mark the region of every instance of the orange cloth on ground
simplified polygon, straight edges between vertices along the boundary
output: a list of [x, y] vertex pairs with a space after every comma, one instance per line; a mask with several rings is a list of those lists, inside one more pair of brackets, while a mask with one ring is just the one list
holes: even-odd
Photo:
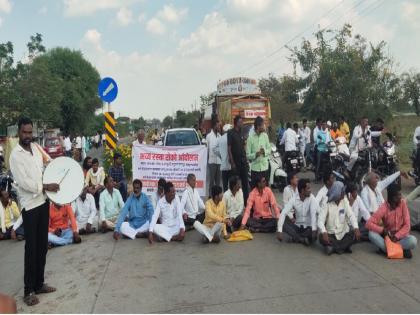
[[59, 228], [63, 230], [69, 228], [69, 220], [71, 225], [73, 232], [78, 232], [76, 220], [71, 206], [70, 204], [61, 206], [59, 209], [55, 204], [51, 203], [49, 211], [50, 215], [49, 220], [49, 232], [53, 233], [57, 229]]

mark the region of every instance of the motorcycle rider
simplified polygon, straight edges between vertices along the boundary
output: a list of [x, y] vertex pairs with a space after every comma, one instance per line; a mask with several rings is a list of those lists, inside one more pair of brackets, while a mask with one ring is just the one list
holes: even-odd
[[[384, 122], [381, 118], [377, 118], [377, 119], [372, 126], [370, 130], [373, 131], [377, 132], [378, 131], [383, 131], [384, 129]], [[373, 137], [372, 140], [372, 142], [375, 147], [379, 147], [380, 145], [380, 137]]]
[[[368, 118], [364, 117], [360, 120], [360, 124], [354, 128], [353, 135], [349, 147], [351, 155], [350, 156], [350, 160], [348, 164], [347, 169], [349, 173], [352, 171], [353, 167], [357, 161], [359, 152], [367, 148], [372, 148], [372, 137], [380, 137], [381, 133], [385, 131], [385, 128], [381, 131], [371, 131], [368, 122]], [[347, 173], [346, 175], [350, 177]]]

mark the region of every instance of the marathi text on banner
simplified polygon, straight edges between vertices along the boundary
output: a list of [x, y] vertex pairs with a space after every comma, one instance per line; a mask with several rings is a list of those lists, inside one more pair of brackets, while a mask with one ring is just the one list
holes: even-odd
[[196, 187], [201, 197], [206, 195], [206, 181], [207, 159], [207, 148], [203, 146], [166, 147], [162, 146], [138, 145], [132, 147], [133, 161], [133, 179], [140, 179], [143, 183], [143, 192], [149, 195], [156, 193], [158, 179], [162, 178], [173, 183], [178, 193], [181, 193], [185, 188], [186, 182], [186, 178], [189, 173], [195, 174], [198, 183]]

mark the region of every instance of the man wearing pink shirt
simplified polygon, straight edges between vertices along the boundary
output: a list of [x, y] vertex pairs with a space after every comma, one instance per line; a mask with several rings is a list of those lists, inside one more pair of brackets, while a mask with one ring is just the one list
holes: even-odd
[[[246, 225], [250, 230], [251, 232], [274, 233], [277, 229], [277, 223], [280, 213], [280, 209], [277, 204], [275, 197], [272, 191], [269, 187], [266, 187], [266, 180], [262, 175], [256, 178], [256, 186], [252, 191], [249, 196], [241, 225], [241, 229], [245, 229]], [[251, 209], [253, 209], [253, 215], [250, 216]]]
[[[388, 189], [388, 201], [383, 203], [378, 209], [370, 218], [366, 224], [369, 231], [369, 238], [372, 243], [379, 248], [381, 252], [386, 253], [384, 237], [388, 235], [393, 242], [399, 242], [402, 246], [405, 258], [411, 258], [412, 256], [411, 250], [415, 248], [417, 244], [417, 238], [409, 234], [410, 230], [410, 216], [406, 201], [402, 199], [399, 187], [395, 185], [391, 185]], [[382, 221], [383, 227], [381, 224]]]

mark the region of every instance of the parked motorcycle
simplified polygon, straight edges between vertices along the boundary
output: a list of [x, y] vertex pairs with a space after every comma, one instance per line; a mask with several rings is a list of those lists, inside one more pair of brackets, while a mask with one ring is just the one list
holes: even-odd
[[285, 171], [283, 169], [282, 161], [279, 153], [276, 146], [277, 145], [271, 144], [271, 153], [269, 157], [270, 172], [269, 183], [271, 187], [273, 187], [278, 188], [281, 192], [287, 185], [287, 175]]
[[[394, 140], [394, 138], [391, 134], [387, 133], [388, 140], [378, 147], [369, 147], [359, 152], [357, 161], [353, 168], [349, 178], [345, 176], [346, 172], [343, 166], [347, 166], [347, 161], [344, 160], [344, 164], [334, 169], [338, 174], [339, 172], [348, 181], [352, 181], [356, 183], [360, 189], [363, 187], [366, 177], [369, 172], [373, 171], [383, 178], [392, 174], [398, 171], [398, 162]], [[396, 184], [400, 184], [400, 179], [398, 179]], [[340, 156], [344, 159], [343, 155]]]
[[295, 150], [297, 151], [289, 151], [287, 152], [287, 156], [285, 158], [285, 170], [287, 174], [292, 173], [298, 173], [301, 169], [303, 166], [303, 158], [299, 150]]

